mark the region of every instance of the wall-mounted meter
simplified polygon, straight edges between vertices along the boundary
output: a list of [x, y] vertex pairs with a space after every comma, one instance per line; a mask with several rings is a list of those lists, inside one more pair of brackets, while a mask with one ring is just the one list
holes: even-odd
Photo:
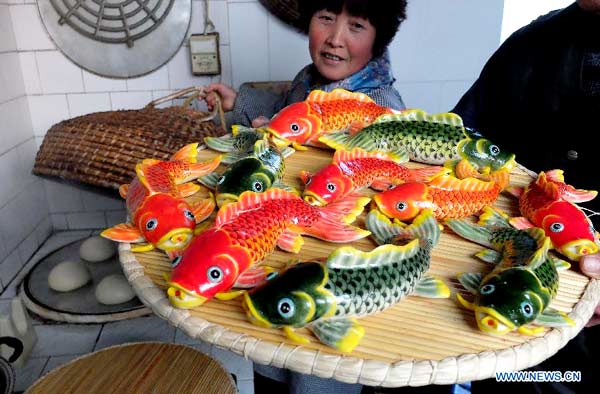
[[194, 34], [190, 36], [190, 47], [192, 67], [192, 71], [194, 75], [217, 75], [221, 73], [220, 57], [219, 52], [219, 36], [217, 32], [212, 33], [202, 34]]

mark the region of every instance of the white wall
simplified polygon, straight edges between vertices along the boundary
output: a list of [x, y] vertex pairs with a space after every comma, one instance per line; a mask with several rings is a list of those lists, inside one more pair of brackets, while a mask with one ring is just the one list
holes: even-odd
[[[100, 77], [82, 69], [63, 56], [46, 33], [33, 0], [0, 0], [0, 204], [0, 261], [4, 260], [0, 268], [11, 275], [17, 265], [6, 262], [16, 260], [20, 265], [49, 230], [50, 224], [55, 229], [103, 228], [124, 220], [123, 202], [119, 197], [111, 198], [53, 181], [41, 181], [30, 174], [33, 158], [47, 130], [57, 122], [87, 113], [109, 110], [138, 108], [177, 89], [219, 81], [237, 86], [246, 81], [290, 80], [302, 66], [310, 62], [306, 37], [289, 28], [267, 12], [257, 0], [209, 0], [209, 15], [220, 35], [223, 75], [216, 77], [195, 77], [190, 72], [188, 46], [182, 47], [166, 65], [144, 77], [123, 80]], [[476, 78], [484, 62], [500, 43], [503, 0], [410, 0], [407, 17], [390, 48], [397, 87], [409, 107], [439, 112], [451, 109], [460, 96]], [[192, 22], [189, 34], [200, 33], [204, 30], [203, 1], [193, 0]], [[36, 228], [41, 228], [39, 237], [34, 236]]]
[[12, 8], [7, 1], [0, 1], [0, 291], [9, 284], [37, 248], [47, 237], [51, 231], [48, 206], [42, 181], [30, 174], [36, 150], [26, 92], [21, 70], [20, 54], [18, 50], [12, 25]]
[[503, 21], [501, 33], [501, 40], [502, 42], [516, 30], [536, 19], [538, 16], [543, 15], [550, 11], [563, 8], [573, 3], [575, 0], [529, 0], [525, 1], [519, 0], [505, 0]]

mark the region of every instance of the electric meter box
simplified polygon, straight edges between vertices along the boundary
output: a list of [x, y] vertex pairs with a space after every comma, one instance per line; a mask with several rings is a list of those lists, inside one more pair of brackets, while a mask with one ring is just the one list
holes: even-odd
[[194, 34], [190, 36], [190, 50], [192, 66], [192, 73], [195, 75], [218, 75], [221, 73], [221, 69], [219, 49], [219, 35], [216, 33], [200, 34]]

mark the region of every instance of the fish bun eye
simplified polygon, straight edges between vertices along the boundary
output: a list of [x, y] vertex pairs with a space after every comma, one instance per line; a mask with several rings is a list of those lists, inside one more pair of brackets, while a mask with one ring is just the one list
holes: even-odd
[[523, 301], [520, 305], [520, 309], [524, 316], [528, 317], [528, 318], [533, 316], [534, 310], [533, 306], [532, 305], [529, 301]]
[[294, 315], [295, 309], [295, 305], [293, 301], [289, 298], [283, 298], [278, 302], [277, 306], [277, 310], [280, 315], [284, 318], [289, 318]]
[[193, 213], [189, 210], [185, 209], [187, 210], [184, 210], [184, 216], [191, 221], [195, 221], [195, 217]]
[[258, 181], [255, 181], [252, 185], [252, 190], [259, 193], [264, 191], [265, 189], [265, 188], [262, 182]]
[[328, 182], [326, 186], [328, 191], [333, 192], [336, 190], [336, 186], [335, 184], [330, 182], [329, 184]]
[[174, 268], [181, 262], [182, 258], [182, 256], [179, 256], [175, 257], [172, 261], [172, 268]]
[[495, 291], [495, 286], [492, 284], [486, 284], [480, 288], [480, 293], [484, 295], [490, 294]]
[[396, 210], [400, 212], [401, 212], [405, 211], [408, 207], [408, 204], [402, 200], [395, 205]]
[[564, 224], [560, 222], [554, 222], [550, 224], [549, 229], [551, 232], [558, 233], [563, 231], [564, 229]]
[[212, 283], [218, 283], [222, 281], [223, 279], [223, 272], [221, 268], [217, 266], [212, 266], [208, 268], [207, 272], [207, 276], [208, 280]]
[[298, 134], [300, 131], [300, 127], [298, 123], [291, 123], [290, 126], [290, 132], [293, 134]]
[[145, 224], [145, 229], [149, 231], [151, 231], [157, 228], [158, 224], [158, 220], [156, 218], [152, 218], [148, 220], [147, 220]]
[[492, 145], [489, 147], [489, 151], [491, 155], [495, 156], [499, 154], [500, 152], [500, 148], [496, 145]]

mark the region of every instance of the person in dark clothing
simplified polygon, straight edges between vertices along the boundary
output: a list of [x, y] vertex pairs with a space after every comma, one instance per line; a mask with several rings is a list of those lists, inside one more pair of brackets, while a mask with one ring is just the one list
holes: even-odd
[[[600, 13], [585, 10], [580, 4], [593, 3], [600, 8], [600, 1], [581, 0], [564, 9], [555, 11], [543, 16], [512, 34], [492, 56], [484, 67], [479, 78], [460, 100], [452, 111], [461, 116], [465, 125], [477, 129], [488, 138], [515, 151], [518, 163], [536, 172], [556, 168], [564, 169], [565, 181], [578, 188], [600, 190], [600, 177], [590, 172], [598, 166], [597, 147], [593, 142], [599, 131], [597, 117], [600, 112]], [[596, 211], [600, 211], [600, 197], [585, 205]], [[600, 226], [600, 216], [592, 215], [591, 219]]]
[[[463, 96], [452, 111], [461, 116], [465, 125], [473, 128], [505, 148], [515, 152], [517, 161], [534, 172], [556, 169], [564, 169], [565, 182], [579, 189], [600, 190], [600, 177], [596, 172], [600, 158], [597, 141], [600, 128], [597, 117], [600, 112], [600, 0], [578, 0], [568, 7], [548, 13], [512, 34], [489, 59], [476, 82]], [[599, 311], [597, 306], [595, 315], [581, 332], [555, 355], [532, 369], [543, 371], [581, 371], [581, 382], [543, 383], [497, 383], [494, 378], [472, 383], [473, 393], [515, 389], [523, 393], [582, 393], [597, 392], [599, 385], [596, 367], [600, 359], [600, 326], [596, 325]], [[600, 256], [596, 254], [583, 257], [579, 265], [582, 272], [591, 277], [600, 278]], [[581, 205], [596, 229], [600, 228], [600, 197]]]

